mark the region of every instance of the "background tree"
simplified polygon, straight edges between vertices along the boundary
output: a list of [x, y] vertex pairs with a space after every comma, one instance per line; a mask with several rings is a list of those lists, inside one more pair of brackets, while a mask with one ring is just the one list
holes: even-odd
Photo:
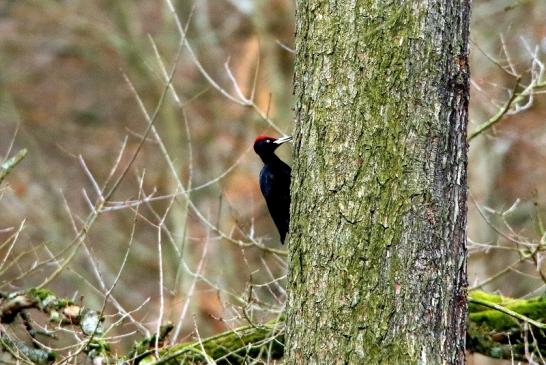
[[296, 123], [292, 194], [288, 312], [286, 328], [288, 363], [364, 363], [369, 364], [464, 363], [464, 349], [466, 309], [466, 136], [468, 97], [468, 30], [470, 5], [468, 1], [343, 2], [334, 6], [326, 0], [298, 2], [296, 14], [296, 54], [295, 71]]

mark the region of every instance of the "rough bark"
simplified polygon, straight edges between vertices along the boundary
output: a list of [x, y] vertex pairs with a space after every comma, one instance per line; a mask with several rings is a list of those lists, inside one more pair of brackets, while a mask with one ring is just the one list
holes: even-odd
[[459, 364], [464, 363], [466, 304], [466, 137], [468, 90], [467, 43], [470, 0], [362, 0], [342, 1], [308, 0], [297, 2], [295, 85], [296, 104], [295, 153], [292, 184], [289, 290], [286, 330], [287, 364]]

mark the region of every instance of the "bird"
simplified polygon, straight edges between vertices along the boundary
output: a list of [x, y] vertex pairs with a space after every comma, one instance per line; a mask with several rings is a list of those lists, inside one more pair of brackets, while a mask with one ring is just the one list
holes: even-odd
[[290, 214], [290, 194], [291, 168], [274, 153], [277, 148], [284, 143], [292, 140], [291, 136], [276, 138], [268, 136], [259, 136], [255, 139], [254, 146], [254, 150], [264, 163], [264, 165], [260, 172], [259, 179], [260, 189], [265, 199], [270, 214], [279, 232], [281, 243], [284, 244], [285, 238], [289, 228]]

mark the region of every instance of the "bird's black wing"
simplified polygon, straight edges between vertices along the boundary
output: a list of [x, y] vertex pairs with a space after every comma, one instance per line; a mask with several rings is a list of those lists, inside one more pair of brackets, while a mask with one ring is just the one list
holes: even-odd
[[289, 228], [290, 212], [290, 191], [291, 169], [288, 165], [281, 161], [280, 163], [273, 166], [264, 166], [260, 174], [260, 187], [266, 201], [269, 211], [281, 237], [281, 241], [283, 244]]

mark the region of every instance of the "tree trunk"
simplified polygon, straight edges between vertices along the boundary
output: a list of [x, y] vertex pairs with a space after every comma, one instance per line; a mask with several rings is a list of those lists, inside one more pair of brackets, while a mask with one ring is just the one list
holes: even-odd
[[296, 106], [295, 156], [292, 177], [292, 192], [289, 283], [286, 338], [287, 364], [464, 364], [466, 305], [466, 138], [468, 91], [467, 41], [470, 6], [469, 0], [373, 0], [351, 1], [299, 0], [297, 4], [295, 87]]

